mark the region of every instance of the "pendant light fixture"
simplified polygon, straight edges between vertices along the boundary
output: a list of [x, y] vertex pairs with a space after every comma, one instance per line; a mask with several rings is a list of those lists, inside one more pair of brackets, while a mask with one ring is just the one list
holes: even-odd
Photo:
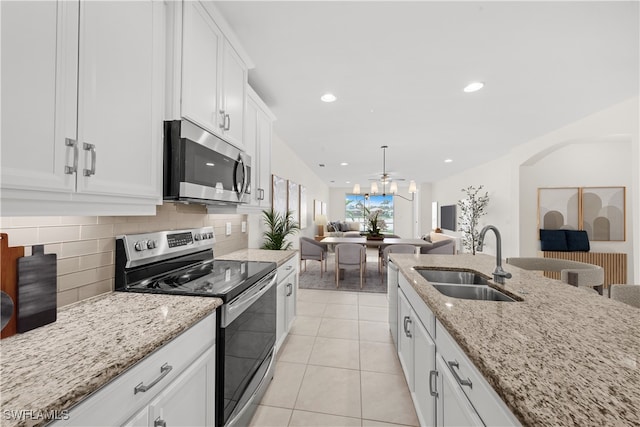
[[[386, 171], [386, 153], [387, 145], [380, 146], [383, 150], [383, 172], [380, 179], [382, 186], [382, 195], [386, 197], [386, 187], [389, 183], [389, 192], [394, 196], [402, 198], [409, 201], [413, 201], [417, 188], [415, 181], [411, 180], [409, 184], [409, 192], [411, 195], [410, 199], [401, 195], [397, 194], [398, 190], [397, 182], [391, 180], [390, 175]], [[372, 181], [370, 188], [370, 193], [375, 195], [379, 193], [378, 181]], [[353, 194], [360, 194], [360, 185], [355, 183], [353, 190]]]

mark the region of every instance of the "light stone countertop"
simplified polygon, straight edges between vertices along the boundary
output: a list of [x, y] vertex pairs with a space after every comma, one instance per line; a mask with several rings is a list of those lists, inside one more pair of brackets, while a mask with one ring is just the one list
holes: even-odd
[[528, 271], [503, 263], [504, 269], [514, 275], [503, 285], [492, 285], [524, 300], [519, 302], [474, 301], [447, 297], [430, 285], [413, 267], [468, 268], [492, 277], [496, 257], [484, 255], [417, 255], [391, 254], [391, 258], [439, 320], [524, 426], [606, 426], [640, 426], [640, 311], [636, 308], [542, 276], [540, 272]]
[[82, 301], [59, 309], [56, 322], [27, 332], [3, 339], [0, 343], [0, 421], [2, 425], [33, 425], [39, 423], [28, 419], [19, 420], [11, 419], [7, 411], [60, 411], [68, 409], [157, 349], [211, 313], [222, 304], [222, 300], [215, 298], [117, 292], [113, 292]]
[[273, 250], [251, 249], [243, 249], [227, 254], [215, 257], [215, 259], [226, 260], [251, 261], [276, 262], [278, 267], [279, 267], [298, 254], [298, 250]]

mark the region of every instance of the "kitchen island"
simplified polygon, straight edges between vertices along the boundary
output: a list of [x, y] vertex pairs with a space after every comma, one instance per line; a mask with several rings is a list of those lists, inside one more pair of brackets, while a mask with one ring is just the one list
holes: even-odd
[[508, 265], [503, 267], [514, 276], [503, 285], [489, 284], [521, 301], [513, 302], [480, 301], [451, 298], [442, 294], [417, 272], [414, 267], [467, 269], [477, 271], [491, 278], [496, 258], [485, 255], [419, 255], [391, 254], [391, 259], [438, 320], [522, 424], [534, 426], [547, 425], [640, 425], [640, 311], [635, 308], [542, 276], [540, 272], [527, 271]]

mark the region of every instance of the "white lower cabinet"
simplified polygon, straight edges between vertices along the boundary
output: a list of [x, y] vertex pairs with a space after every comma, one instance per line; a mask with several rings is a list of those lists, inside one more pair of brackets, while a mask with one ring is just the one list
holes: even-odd
[[298, 258], [294, 257], [278, 268], [277, 301], [276, 336], [276, 351], [280, 348], [291, 327], [296, 315], [296, 304], [298, 281]]
[[435, 317], [419, 295], [401, 273], [398, 280], [397, 320], [398, 338], [398, 354], [414, 403], [420, 425], [427, 426], [508, 426], [521, 425], [518, 421], [449, 334]]
[[54, 426], [114, 426], [118, 425], [133, 426], [214, 426], [215, 358], [215, 313], [213, 313], [138, 363], [70, 410], [68, 419], [56, 422]]

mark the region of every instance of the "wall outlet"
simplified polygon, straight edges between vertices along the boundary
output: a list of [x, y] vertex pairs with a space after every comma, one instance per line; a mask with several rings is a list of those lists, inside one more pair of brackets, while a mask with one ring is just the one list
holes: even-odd
[[226, 228], [225, 232], [226, 236], [232, 235], [231, 234], [232, 225], [231, 222], [226, 222]]
[[247, 223], [246, 221], [242, 221], [241, 226], [241, 231], [242, 233], [246, 233], [247, 229]]

